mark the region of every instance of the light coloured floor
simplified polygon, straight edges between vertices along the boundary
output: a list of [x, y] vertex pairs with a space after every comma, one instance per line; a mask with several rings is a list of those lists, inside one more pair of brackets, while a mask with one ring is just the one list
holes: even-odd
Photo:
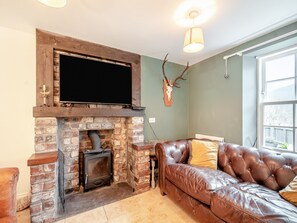
[[20, 223], [30, 223], [30, 209], [28, 208], [22, 211], [18, 212], [17, 213], [17, 222]]
[[[78, 223], [82, 222], [89, 223], [156, 223], [154, 222], [163, 223], [192, 223], [197, 222], [185, 212], [176, 204], [172, 201], [166, 196], [161, 196], [158, 188], [149, 191], [123, 200], [107, 205], [64, 219], [57, 222], [58, 223]], [[18, 213], [18, 223], [29, 223], [30, 221], [29, 214], [28, 210]]]

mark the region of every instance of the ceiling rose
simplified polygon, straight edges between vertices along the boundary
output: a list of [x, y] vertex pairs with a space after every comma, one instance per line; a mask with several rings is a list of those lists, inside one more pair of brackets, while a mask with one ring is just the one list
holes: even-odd
[[40, 2], [48, 6], [58, 8], [64, 7], [66, 5], [66, 1], [68, 0], [37, 0]]
[[[200, 25], [208, 20], [215, 12], [215, 8], [216, 4], [215, 0], [186, 0], [179, 5], [175, 13], [174, 18], [175, 22], [179, 25], [183, 27], [191, 27]], [[198, 12], [197, 13], [197, 15], [194, 20], [190, 13], [194, 11]]]

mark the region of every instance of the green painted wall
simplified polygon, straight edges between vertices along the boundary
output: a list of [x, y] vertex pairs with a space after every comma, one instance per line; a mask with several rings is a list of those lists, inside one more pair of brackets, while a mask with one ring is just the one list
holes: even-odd
[[[146, 107], [145, 134], [145, 140], [164, 139], [176, 139], [190, 137], [194, 137], [196, 133], [220, 136], [224, 137], [225, 141], [240, 144], [249, 144], [254, 141], [256, 131], [252, 130], [256, 120], [256, 105], [255, 95], [255, 91], [250, 94], [243, 89], [256, 89], [252, 84], [256, 85], [255, 78], [251, 78], [245, 75], [250, 75], [245, 66], [248, 57], [252, 58], [256, 55], [252, 52], [242, 57], [232, 57], [228, 62], [228, 67], [229, 79], [224, 79], [225, 67], [223, 57], [230, 54], [278, 36], [296, 29], [297, 22], [277, 30], [271, 33], [255, 39], [232, 49], [219, 54], [192, 66], [188, 72], [187, 77], [188, 81], [181, 81], [181, 89], [174, 88], [173, 95], [173, 107], [167, 107], [164, 105], [162, 88], [163, 84], [162, 65], [162, 60], [152, 58], [144, 56], [141, 57], [141, 104]], [[166, 72], [170, 79], [174, 79], [184, 68], [184, 66], [168, 62], [166, 65]], [[272, 46], [266, 46], [253, 52], [260, 52], [265, 53], [275, 50]], [[156, 117], [156, 123], [148, 124], [148, 118]], [[279, 43], [278, 49], [282, 47], [283, 43]], [[154, 135], [153, 130], [154, 130], [157, 136]]]
[[224, 137], [226, 141], [240, 143], [241, 135], [241, 126], [242, 118], [240, 114], [242, 113], [242, 95], [241, 91], [242, 87], [242, 78], [239, 71], [242, 69], [242, 63], [240, 58], [236, 57], [229, 61], [229, 72], [230, 78], [226, 80], [224, 77], [225, 70], [223, 56], [226, 54], [224, 53], [201, 62], [192, 66], [189, 72], [189, 137], [194, 137], [196, 132], [197, 133]]
[[[146, 115], [144, 134], [145, 134], [145, 140], [155, 140], [156, 138], [151, 128], [148, 123], [148, 118], [152, 117], [156, 117], [156, 123], [150, 123], [159, 140], [160, 139], [173, 139], [186, 138], [188, 134], [188, 81], [179, 81], [181, 88], [173, 88], [173, 103], [172, 107], [165, 107], [163, 100], [163, 93], [162, 86], [163, 88], [162, 60], [152, 58], [143, 56], [141, 58], [141, 105], [146, 107], [145, 111]], [[173, 79], [182, 72], [185, 67], [174, 63], [167, 62], [165, 66], [166, 73], [168, 78]], [[185, 76], [187, 79], [187, 74]]]
[[242, 144], [244, 136], [243, 135], [243, 109], [245, 101], [243, 99], [243, 85], [245, 84], [243, 81], [243, 57], [236, 56], [229, 59], [228, 64], [230, 79], [224, 79], [225, 68], [224, 63], [223, 56], [225, 56], [254, 45], [291, 31], [296, 29], [297, 23], [292, 24], [260, 37], [234, 48], [191, 66], [189, 73], [189, 126], [189, 137], [193, 137], [195, 133], [199, 133], [225, 137], [225, 141]]

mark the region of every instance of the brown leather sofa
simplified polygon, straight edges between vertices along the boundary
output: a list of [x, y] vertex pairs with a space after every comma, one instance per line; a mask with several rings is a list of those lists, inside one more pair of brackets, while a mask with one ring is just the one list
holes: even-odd
[[0, 222], [3, 223], [13, 223], [17, 222], [16, 215], [16, 210], [17, 206], [16, 201], [16, 191], [17, 183], [19, 175], [19, 171], [18, 168], [0, 168]]
[[191, 139], [186, 140], [170, 141], [156, 145], [156, 149], [159, 165], [159, 185], [162, 196], [166, 194], [177, 203], [194, 216], [198, 221], [207, 223], [216, 222], [250, 223], [259, 222], [297, 222], [297, 207], [282, 198], [278, 193], [279, 190], [285, 187], [293, 180], [297, 173], [297, 154], [283, 153], [262, 149], [249, 148], [227, 143], [220, 143], [218, 151], [218, 170], [200, 167], [194, 167], [187, 164], [189, 156], [189, 148]]

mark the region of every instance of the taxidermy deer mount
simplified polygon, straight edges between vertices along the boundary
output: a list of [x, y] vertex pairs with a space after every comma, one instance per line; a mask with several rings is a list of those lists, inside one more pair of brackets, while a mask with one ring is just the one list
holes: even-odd
[[187, 66], [186, 67], [183, 71], [173, 82], [167, 78], [165, 71], [165, 64], [168, 60], [167, 59], [168, 54], [166, 54], [166, 55], [163, 62], [162, 66], [163, 76], [164, 76], [163, 83], [163, 88], [164, 102], [165, 106], [171, 106], [172, 104], [172, 95], [173, 87], [180, 88], [180, 87], [177, 82], [181, 79], [182, 80], [186, 80], [183, 76], [188, 69], [189, 67], [189, 62], [187, 62]]

